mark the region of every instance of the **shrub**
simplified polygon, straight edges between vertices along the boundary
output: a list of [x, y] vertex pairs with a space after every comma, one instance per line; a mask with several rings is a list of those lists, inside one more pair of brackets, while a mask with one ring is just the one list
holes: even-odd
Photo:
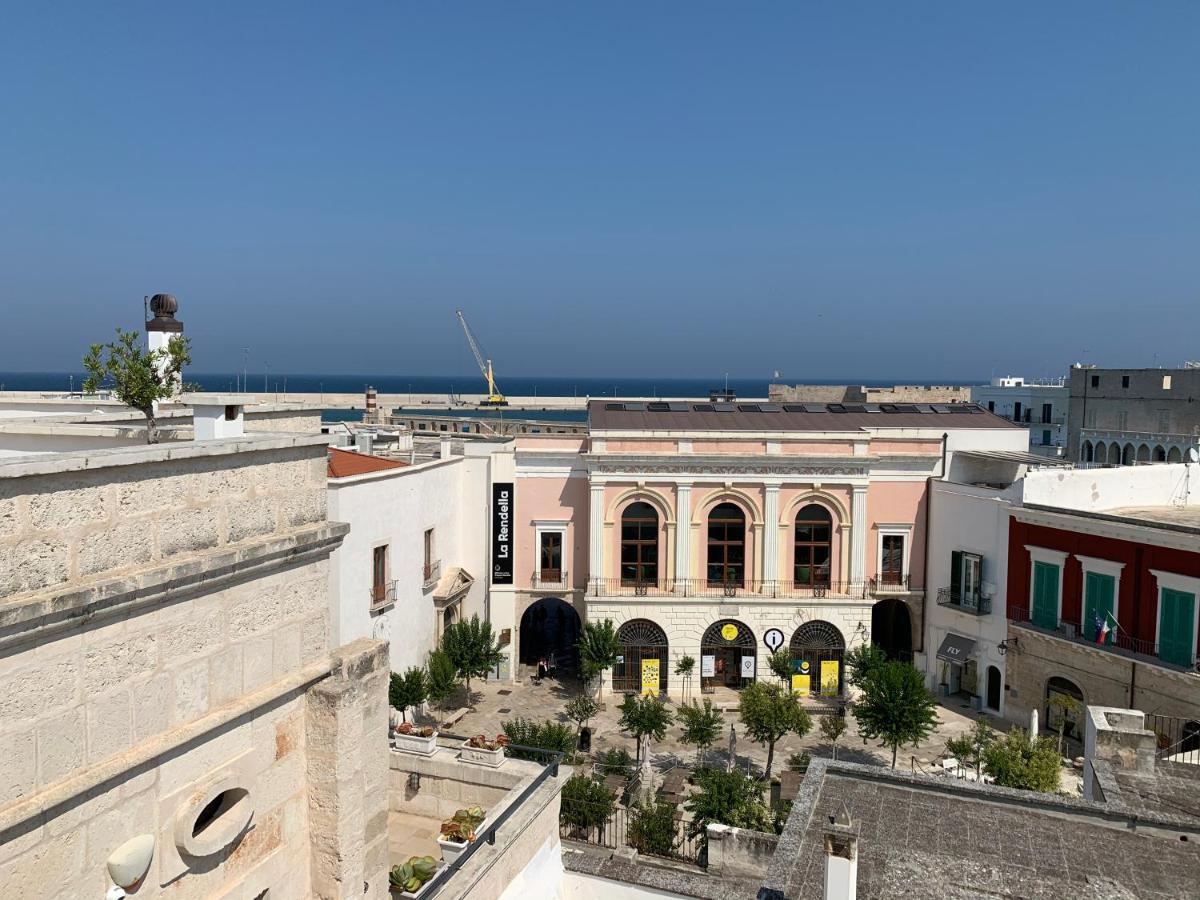
[[811, 756], [808, 752], [800, 751], [791, 754], [787, 761], [787, 768], [791, 771], [802, 774], [806, 773], [811, 761]]
[[695, 775], [699, 790], [686, 801], [685, 806], [692, 813], [694, 818], [689, 830], [693, 835], [704, 834], [707, 824], [715, 822], [735, 827], [764, 831], [770, 830], [772, 826], [772, 814], [763, 800], [763, 784], [739, 771], [705, 770]]
[[512, 748], [512, 744], [569, 754], [573, 752], [576, 738], [570, 727], [564, 723], [547, 721], [541, 723], [520, 717], [513, 720], [503, 722], [503, 730], [510, 743], [507, 755], [512, 758], [539, 761], [547, 761], [547, 755], [525, 750]]
[[565, 782], [561, 793], [560, 816], [560, 824], [571, 826], [578, 831], [584, 831], [594, 827], [603, 828], [615, 811], [616, 805], [615, 795], [599, 781], [583, 775], [574, 775]]
[[1053, 739], [1046, 737], [1041, 737], [1031, 740], [1027, 732], [1016, 727], [1001, 740], [992, 743], [983, 750], [983, 768], [985, 773], [993, 778], [995, 784], [1007, 787], [1048, 793], [1056, 791], [1059, 786], [1061, 759]]
[[632, 777], [635, 765], [635, 759], [623, 748], [610, 748], [599, 757], [598, 763], [601, 770], [605, 775], [616, 774], [628, 778]]
[[630, 809], [626, 843], [640, 853], [666, 857], [673, 856], [681, 840], [674, 817], [675, 806], [670, 803], [659, 801], [651, 803], [646, 803]]

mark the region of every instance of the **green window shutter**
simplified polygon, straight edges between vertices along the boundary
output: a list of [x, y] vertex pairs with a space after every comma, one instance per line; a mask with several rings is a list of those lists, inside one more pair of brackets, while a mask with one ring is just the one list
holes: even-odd
[[961, 602], [962, 592], [962, 552], [957, 550], [952, 552], [951, 577], [951, 590], [952, 596], [956, 602]]
[[1163, 588], [1160, 594], [1159, 649], [1159, 657], [1165, 661], [1190, 668], [1194, 660], [1194, 618], [1196, 598], [1194, 594]]
[[[1083, 636], [1094, 640], [1098, 632], [1098, 623], [1106, 622], [1106, 617], [1114, 612], [1115, 584], [1115, 577], [1093, 572], [1087, 572], [1085, 580], [1085, 599], [1083, 620], [1080, 624]], [[1105, 643], [1110, 646], [1115, 641], [1115, 629], [1109, 633]]]
[[1034, 592], [1031, 617], [1033, 624], [1043, 628], [1054, 629], [1058, 626], [1057, 598], [1060, 573], [1059, 566], [1042, 562], [1034, 562]]

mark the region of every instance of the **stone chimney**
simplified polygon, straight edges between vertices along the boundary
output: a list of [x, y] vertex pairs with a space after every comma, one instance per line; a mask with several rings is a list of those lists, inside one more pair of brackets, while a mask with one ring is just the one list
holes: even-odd
[[236, 438], [244, 435], [244, 405], [251, 400], [247, 395], [191, 393], [184, 395], [184, 399], [193, 409], [193, 435], [195, 440], [211, 440]]
[[852, 822], [847, 808], [843, 805], [842, 813], [829, 817], [829, 823], [823, 830], [825, 864], [823, 894], [824, 900], [856, 900], [858, 859], [857, 852], [858, 830]]
[[1102, 799], [1096, 796], [1095, 762], [1101, 760], [1116, 768], [1130, 770], [1141, 775], [1153, 775], [1156, 762], [1157, 738], [1154, 732], [1145, 728], [1145, 714], [1138, 710], [1093, 706], [1086, 707], [1083, 783], [1084, 797], [1089, 800]]

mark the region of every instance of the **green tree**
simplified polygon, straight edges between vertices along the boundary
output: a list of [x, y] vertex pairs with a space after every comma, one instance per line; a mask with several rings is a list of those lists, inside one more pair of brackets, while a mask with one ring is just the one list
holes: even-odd
[[443, 633], [441, 647], [453, 663], [458, 677], [465, 681], [468, 697], [468, 704], [472, 706], [471, 682], [473, 678], [485, 678], [505, 657], [489, 622], [480, 621], [477, 614], [470, 619], [456, 622], [446, 627]]
[[617, 637], [615, 628], [611, 620], [606, 619], [601, 622], [585, 624], [578, 645], [581, 660], [582, 674], [585, 681], [590, 681], [615, 665], [621, 652], [621, 645]]
[[649, 751], [650, 739], [663, 741], [667, 728], [673, 723], [673, 716], [663, 701], [656, 696], [639, 696], [629, 693], [619, 707], [621, 714], [618, 723], [619, 727], [633, 735], [637, 746], [637, 760], [640, 764]]
[[685, 699], [690, 692], [693, 674], [695, 666], [695, 658], [689, 655], [685, 655], [679, 659], [674, 671], [675, 675], [682, 677], [684, 686], [684, 695]]
[[852, 707], [864, 744], [869, 740], [879, 740], [892, 750], [892, 767], [894, 770], [899, 747], [910, 744], [914, 745], [928, 736], [938, 723], [935, 698], [925, 687], [921, 674], [909, 664], [898, 662], [888, 662], [871, 670], [861, 685], [861, 695]]
[[425, 670], [419, 667], [411, 667], [402, 675], [396, 672], [391, 672], [389, 687], [389, 705], [402, 713], [402, 719], [406, 721], [406, 712], [410, 708], [419, 706], [427, 700], [429, 692], [427, 676]]
[[787, 761], [787, 766], [788, 770], [802, 774], [806, 773], [811, 762], [811, 754], [805, 751], [791, 753]]
[[676, 805], [663, 801], [643, 803], [630, 808], [626, 839], [627, 845], [635, 849], [641, 854], [669, 857], [673, 856], [681, 840], [674, 817]]
[[634, 768], [634, 759], [630, 755], [627, 750], [622, 748], [609, 748], [599, 757], [599, 766], [605, 775], [620, 775], [628, 779], [632, 777]]
[[714, 708], [710, 699], [705, 698], [702, 705], [694, 700], [679, 706], [676, 715], [683, 729], [681, 742], [698, 747], [697, 766], [702, 765], [707, 756], [707, 750], [719, 737], [723, 727], [724, 720], [720, 710]]
[[764, 777], [770, 778], [775, 746], [778, 740], [788, 733], [794, 733], [801, 737], [811, 729], [811, 719], [801, 704], [798, 696], [789, 689], [784, 689], [777, 685], [754, 682], [742, 690], [739, 702], [739, 716], [749, 735], [756, 741], [766, 745], [768, 752]]
[[773, 674], [781, 679], [785, 688], [790, 690], [791, 686], [792, 668], [792, 659], [790, 650], [780, 649], [768, 657], [768, 667]]
[[837, 756], [837, 743], [846, 731], [847, 725], [844, 715], [829, 714], [821, 717], [819, 728], [822, 735], [829, 741], [832, 751], [832, 757], [836, 762]]
[[614, 794], [600, 782], [583, 775], [574, 775], [565, 782], [561, 793], [560, 810], [560, 824], [570, 826], [577, 836], [583, 836], [592, 828], [598, 828], [602, 832], [616, 810], [616, 799]]
[[88, 374], [82, 389], [87, 393], [94, 393], [102, 387], [109, 387], [118, 400], [143, 414], [146, 420], [146, 443], [153, 444], [160, 442], [155, 411], [155, 402], [171, 398], [179, 391], [182, 368], [191, 363], [189, 339], [179, 335], [172, 337], [165, 348], [153, 351], [143, 350], [138, 333], [117, 328], [117, 341], [106, 344], [92, 344], [83, 359], [83, 365]]
[[599, 705], [595, 699], [586, 695], [580, 695], [571, 699], [565, 706], [565, 713], [570, 720], [576, 723], [577, 729], [581, 731], [592, 717], [596, 715], [599, 710]]
[[709, 822], [766, 832], [771, 828], [772, 818], [770, 811], [763, 799], [763, 784], [737, 770], [730, 772], [718, 769], [706, 769], [696, 773], [695, 779], [699, 789], [685, 801], [685, 808], [694, 816], [688, 832], [692, 835], [703, 835]]
[[1048, 701], [1049, 709], [1058, 711], [1057, 721], [1055, 729], [1058, 735], [1057, 750], [1060, 757], [1062, 756], [1064, 734], [1071, 717], [1080, 706], [1080, 701], [1075, 697], [1057, 692], [1053, 692]]
[[846, 680], [852, 686], [860, 689], [870, 673], [888, 662], [886, 654], [880, 647], [869, 643], [863, 643], [845, 652], [844, 657], [844, 666], [846, 673]]
[[547, 720], [541, 723], [522, 717], [518, 717], [510, 721], [503, 721], [502, 726], [503, 733], [512, 741], [505, 754], [513, 758], [547, 762], [547, 755], [516, 749], [512, 745], [518, 745], [562, 753], [565, 756], [573, 753], [576, 739], [570, 728], [564, 723]]
[[428, 700], [439, 707], [457, 692], [460, 682], [453, 662], [445, 651], [439, 649], [430, 652], [426, 668]]
[[1007, 787], [1048, 793], [1058, 790], [1061, 764], [1061, 758], [1052, 739], [1040, 736], [1031, 741], [1027, 732], [1019, 728], [1014, 728], [1005, 737], [990, 744], [983, 752], [983, 771], [993, 779], [995, 784]]
[[948, 739], [946, 743], [946, 752], [960, 761], [960, 767], [974, 767], [978, 779], [986, 750], [996, 739], [995, 733], [983, 718], [974, 721], [971, 731], [957, 737]]

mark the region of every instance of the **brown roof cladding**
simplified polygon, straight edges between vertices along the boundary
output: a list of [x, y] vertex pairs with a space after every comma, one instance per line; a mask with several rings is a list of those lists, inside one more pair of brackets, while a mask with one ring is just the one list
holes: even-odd
[[409, 464], [402, 461], [388, 459], [330, 447], [328, 461], [328, 478], [339, 478], [405, 467]]
[[687, 402], [632, 402], [593, 400], [587, 404], [590, 430], [723, 431], [766, 432], [789, 431], [811, 432], [901, 428], [933, 428], [942, 429], [971, 428], [1017, 428], [1021, 426], [987, 411], [976, 404], [844, 404], [743, 402], [725, 403]]

